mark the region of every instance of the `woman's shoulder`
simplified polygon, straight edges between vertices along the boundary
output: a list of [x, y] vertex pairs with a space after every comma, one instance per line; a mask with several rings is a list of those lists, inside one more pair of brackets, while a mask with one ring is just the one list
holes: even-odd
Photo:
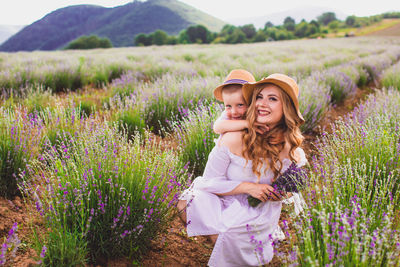
[[233, 132], [228, 132], [223, 135], [219, 141], [217, 145], [220, 147], [225, 147], [229, 149], [232, 153], [237, 155], [241, 155], [242, 149], [242, 143], [243, 131], [237, 131]]
[[[306, 164], [307, 162], [307, 161], [304, 150], [300, 147], [298, 147], [293, 151], [293, 155], [295, 162], [296, 160], [297, 165], [302, 166]], [[281, 153], [281, 159], [284, 158], [290, 158], [289, 156], [291, 148], [290, 144], [287, 142], [286, 142], [283, 150]]]
[[294, 152], [296, 163], [297, 161], [297, 165], [302, 166], [306, 164], [307, 164], [307, 160], [306, 155], [304, 151], [301, 147], [297, 147]]

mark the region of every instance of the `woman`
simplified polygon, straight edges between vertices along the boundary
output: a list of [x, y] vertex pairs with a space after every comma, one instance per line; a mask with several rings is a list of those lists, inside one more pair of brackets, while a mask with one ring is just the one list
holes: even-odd
[[[298, 99], [298, 88], [296, 82], [288, 76], [281, 74], [273, 74], [255, 83], [245, 84], [242, 89], [244, 97], [249, 106], [247, 117], [250, 126], [248, 131], [231, 132], [225, 133], [217, 145], [210, 153], [203, 177], [196, 178], [189, 189], [183, 193], [178, 204], [178, 209], [182, 211], [186, 209], [186, 213], [182, 212], [183, 218], [187, 224], [187, 232], [189, 236], [202, 235], [208, 235], [216, 241], [212, 254], [208, 262], [209, 266], [256, 266], [267, 263], [273, 258], [272, 235], [277, 227], [280, 215], [283, 197], [275, 191], [271, 185], [274, 180], [294, 162], [299, 166], [305, 165], [307, 161], [303, 151], [300, 147], [303, 139], [299, 127], [304, 121], [299, 110]], [[262, 135], [256, 132], [255, 122], [265, 124], [270, 130]], [[257, 207], [251, 207], [247, 199], [249, 195], [262, 201]]]

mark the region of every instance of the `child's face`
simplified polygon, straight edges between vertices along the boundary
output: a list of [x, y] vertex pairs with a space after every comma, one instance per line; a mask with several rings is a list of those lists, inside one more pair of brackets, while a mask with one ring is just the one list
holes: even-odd
[[228, 119], [236, 120], [240, 120], [244, 119], [247, 110], [247, 106], [242, 94], [242, 90], [236, 90], [238, 91], [228, 93], [222, 92], [222, 96], [224, 103], [226, 115], [227, 115]]

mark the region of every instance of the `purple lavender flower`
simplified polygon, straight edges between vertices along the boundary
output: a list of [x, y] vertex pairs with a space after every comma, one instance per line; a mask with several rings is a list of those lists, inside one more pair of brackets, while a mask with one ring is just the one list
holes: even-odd
[[[299, 167], [293, 162], [283, 174], [282, 174], [271, 184], [274, 188], [279, 194], [283, 195], [290, 192], [298, 192], [304, 187], [305, 181], [308, 176], [306, 170]], [[262, 201], [251, 196], [248, 196], [248, 201], [250, 206], [255, 207]]]

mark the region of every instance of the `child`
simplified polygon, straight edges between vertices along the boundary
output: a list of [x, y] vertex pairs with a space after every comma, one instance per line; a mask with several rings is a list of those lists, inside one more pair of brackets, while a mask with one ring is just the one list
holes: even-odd
[[[242, 93], [242, 85], [250, 82], [251, 83], [255, 82], [254, 76], [248, 71], [241, 69], [234, 69], [227, 76], [223, 84], [214, 89], [214, 95], [216, 99], [224, 103], [225, 110], [224, 111], [214, 124], [213, 128], [214, 132], [221, 135], [226, 132], [243, 130], [248, 128], [248, 123], [245, 119], [247, 108], [247, 104]], [[269, 129], [264, 125], [256, 125], [258, 133], [262, 134]]]

